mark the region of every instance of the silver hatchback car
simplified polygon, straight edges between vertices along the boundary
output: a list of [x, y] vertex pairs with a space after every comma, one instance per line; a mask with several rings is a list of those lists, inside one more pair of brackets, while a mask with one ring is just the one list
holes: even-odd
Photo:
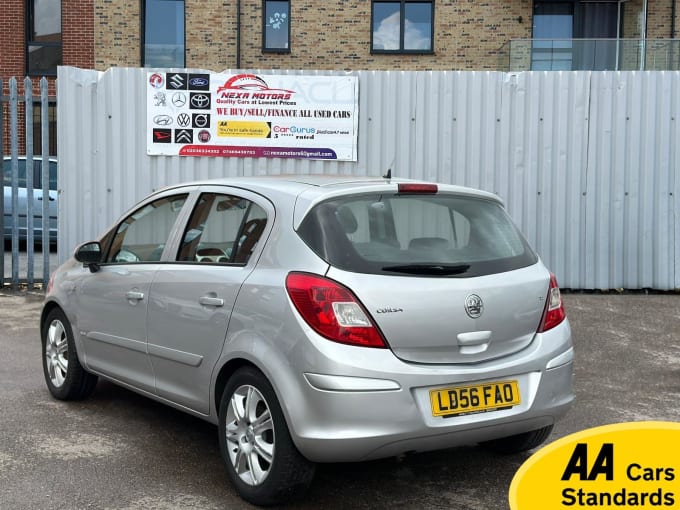
[[573, 341], [556, 281], [528, 245], [494, 194], [456, 186], [391, 179], [327, 176], [284, 176], [228, 179], [173, 186], [153, 194], [134, 207], [96, 241], [85, 243], [52, 276], [41, 318], [44, 375], [49, 389], [58, 400], [88, 397], [99, 376], [218, 425], [220, 449], [233, 484], [244, 499], [259, 505], [277, 504], [301, 495], [313, 478], [314, 463], [366, 460], [477, 442], [506, 454], [534, 448], [546, 440], [555, 422], [572, 404]]

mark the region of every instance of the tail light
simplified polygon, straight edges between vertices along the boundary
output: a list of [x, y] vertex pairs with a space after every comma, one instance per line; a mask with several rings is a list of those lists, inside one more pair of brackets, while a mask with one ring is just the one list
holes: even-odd
[[561, 297], [560, 291], [555, 276], [551, 272], [550, 283], [546, 305], [538, 331], [540, 333], [550, 330], [561, 323], [566, 318], [566, 314]]
[[334, 281], [320, 276], [304, 273], [294, 273], [288, 275], [286, 281], [286, 289], [295, 307], [309, 326], [322, 336], [330, 340], [341, 343], [359, 346], [383, 348], [387, 347], [386, 343], [380, 332], [374, 324], [368, 313], [350, 290]]
[[438, 185], [429, 183], [398, 183], [398, 193], [415, 193], [436, 194], [438, 191]]

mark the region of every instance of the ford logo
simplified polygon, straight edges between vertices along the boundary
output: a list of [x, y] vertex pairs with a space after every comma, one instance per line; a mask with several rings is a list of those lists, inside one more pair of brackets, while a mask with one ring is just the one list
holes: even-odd
[[482, 315], [484, 308], [483, 301], [479, 296], [475, 294], [471, 294], [466, 297], [464, 306], [466, 312], [469, 317], [474, 319], [478, 318]]
[[195, 77], [191, 79], [190, 78], [189, 85], [195, 87], [200, 87], [208, 85], [208, 80], [204, 78], [199, 77]]

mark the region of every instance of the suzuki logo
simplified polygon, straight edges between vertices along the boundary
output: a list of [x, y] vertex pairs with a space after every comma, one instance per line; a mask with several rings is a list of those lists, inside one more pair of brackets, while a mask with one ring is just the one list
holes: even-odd
[[178, 89], [186, 88], [185, 87], [185, 78], [186, 77], [181, 74], [174, 74], [169, 77], [168, 82], [171, 88]]
[[482, 315], [484, 308], [483, 301], [479, 296], [475, 294], [471, 294], [466, 297], [464, 308], [468, 316], [474, 319], [478, 318]]

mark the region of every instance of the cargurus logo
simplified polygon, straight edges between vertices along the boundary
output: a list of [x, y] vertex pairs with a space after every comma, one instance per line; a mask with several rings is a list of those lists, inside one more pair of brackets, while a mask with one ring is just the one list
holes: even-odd
[[291, 127], [283, 126], [274, 126], [272, 130], [276, 133], [304, 134], [315, 134], [317, 130], [313, 127], [305, 127], [289, 126]]

